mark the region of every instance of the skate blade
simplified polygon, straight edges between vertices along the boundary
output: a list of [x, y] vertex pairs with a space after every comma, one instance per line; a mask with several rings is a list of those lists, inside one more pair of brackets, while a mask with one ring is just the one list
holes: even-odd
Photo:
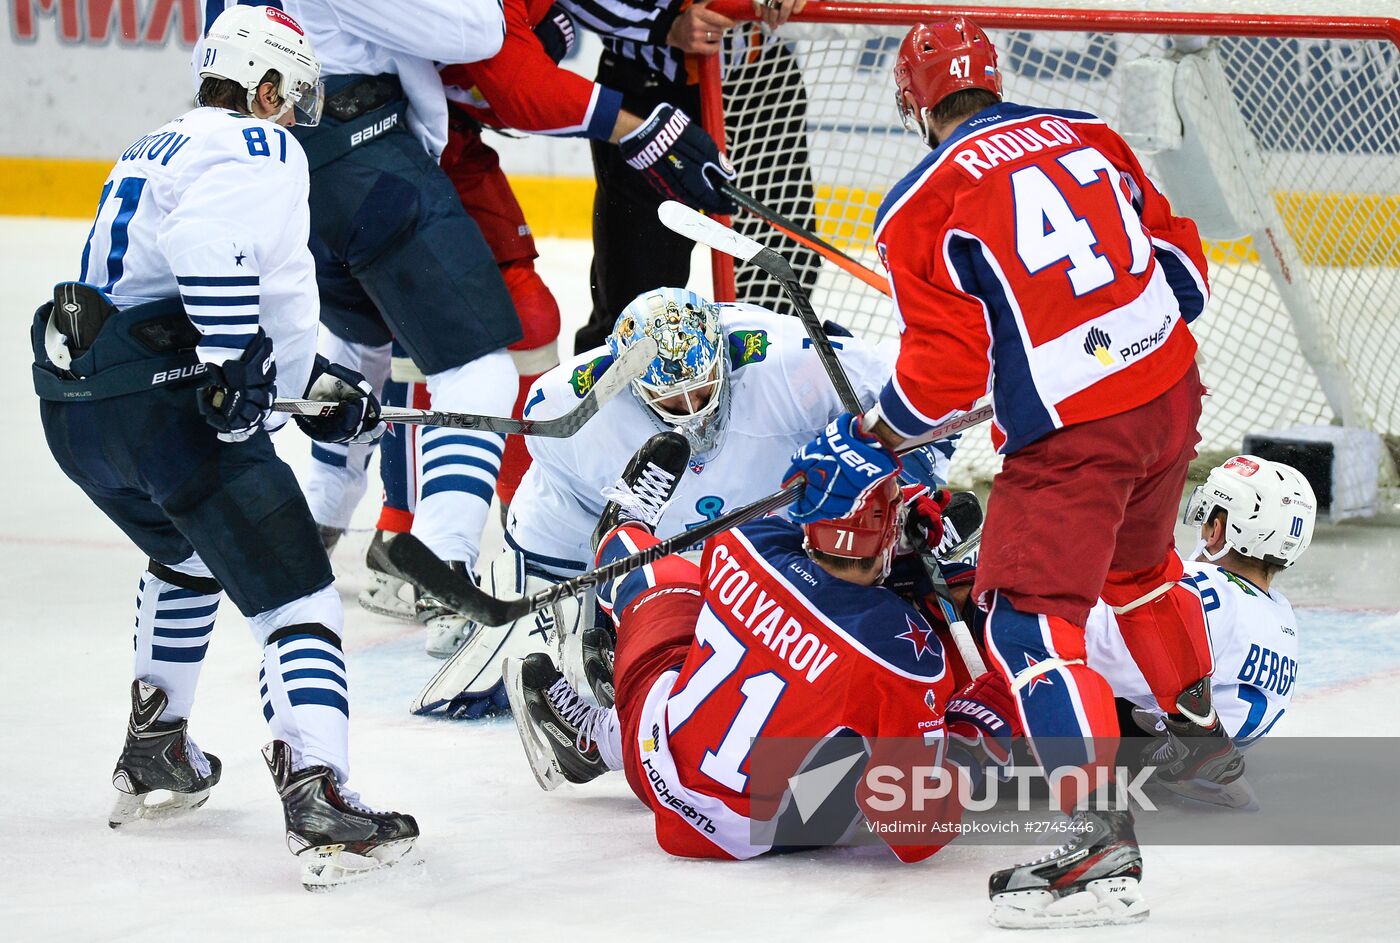
[[489, 627], [479, 625], [451, 655], [421, 690], [410, 706], [410, 713], [417, 715], [430, 714], [448, 705], [460, 695], [473, 690], [482, 695], [487, 694], [499, 679], [491, 676], [488, 683], [482, 680], [489, 669], [500, 663], [500, 652], [511, 636], [511, 626]]
[[202, 807], [209, 797], [210, 789], [187, 793], [178, 793], [165, 790], [156, 790], [140, 795], [133, 795], [118, 789], [117, 799], [109, 816], [109, 827], [114, 829], [138, 820], [158, 820], [174, 818]]
[[553, 791], [566, 781], [550, 747], [540, 741], [531, 725], [524, 695], [520, 669], [523, 659], [509, 658], [503, 662], [502, 671], [507, 696], [527, 760], [537, 782], [544, 791]]
[[397, 866], [401, 869], [422, 863], [422, 858], [412, 854], [417, 836], [378, 845], [367, 854], [358, 854], [347, 851], [342, 843], [309, 848], [297, 855], [302, 862], [301, 884], [308, 891], [319, 892], [381, 876], [389, 869]]
[[1157, 782], [1170, 791], [1181, 796], [1206, 803], [1244, 811], [1258, 811], [1260, 807], [1256, 794], [1245, 778], [1241, 777], [1233, 782], [1221, 785], [1201, 778], [1182, 782], [1170, 782], [1159, 778]]
[[360, 606], [370, 612], [387, 617], [409, 622], [417, 621], [414, 602], [405, 600], [400, 594], [401, 589], [409, 584], [390, 576], [370, 571], [370, 585], [360, 592], [357, 600]]
[[993, 909], [989, 920], [994, 926], [1011, 929], [1051, 929], [1133, 924], [1148, 918], [1149, 909], [1136, 880], [1128, 877], [1103, 879], [1089, 882], [1083, 891], [1058, 897], [1048, 890], [1032, 890], [1003, 893], [992, 897]]

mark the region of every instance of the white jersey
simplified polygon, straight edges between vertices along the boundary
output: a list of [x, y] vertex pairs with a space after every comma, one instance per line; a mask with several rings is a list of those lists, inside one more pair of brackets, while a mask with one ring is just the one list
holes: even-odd
[[198, 108], [137, 139], [122, 153], [103, 186], [96, 217], [83, 254], [79, 280], [103, 289], [119, 308], [180, 296], [190, 320], [203, 336], [196, 351], [202, 363], [218, 363], [238, 358], [260, 326], [271, 337], [277, 368], [277, 392], [282, 397], [304, 395], [315, 354], [319, 307], [313, 260], [309, 250], [308, 166], [300, 144], [286, 130], [270, 122], [216, 108]]
[[[719, 444], [701, 461], [693, 459], [656, 531], [661, 538], [680, 533], [778, 490], [793, 452], [844, 410], [799, 320], [746, 304], [718, 304], [730, 372], [730, 409]], [[628, 461], [647, 439], [668, 427], [630, 390], [617, 395], [571, 438], [526, 438], [533, 460], [511, 505], [506, 539], [553, 573], [574, 576], [591, 565], [590, 538], [605, 505], [601, 491], [616, 482]], [[524, 415], [532, 419], [554, 418], [576, 407], [607, 349], [601, 347], [567, 361], [540, 378], [531, 389]], [[898, 346], [874, 347], [852, 338], [837, 337], [832, 341], [862, 404], [871, 404], [892, 372]]]
[[[1276, 588], [1267, 592], [1213, 563], [1186, 562], [1184, 582], [1193, 585], [1200, 594], [1207, 622], [1214, 660], [1211, 682], [1214, 705], [1227, 731], [1243, 747], [1268, 733], [1289, 706], [1297, 674], [1298, 645], [1296, 616], [1289, 602]], [[1114, 613], [1102, 600], [1092, 611], [1086, 625], [1087, 664], [1108, 680], [1116, 696], [1126, 698], [1141, 707], [1157, 710], [1156, 702], [1124, 643]]]
[[410, 106], [407, 118], [411, 129], [435, 159], [440, 156], [447, 140], [448, 115], [445, 94], [435, 63], [468, 63], [492, 57], [501, 49], [505, 34], [504, 12], [499, 0], [401, 0], [391, 3], [380, 0], [282, 0], [283, 7], [305, 30], [326, 75], [397, 73]]

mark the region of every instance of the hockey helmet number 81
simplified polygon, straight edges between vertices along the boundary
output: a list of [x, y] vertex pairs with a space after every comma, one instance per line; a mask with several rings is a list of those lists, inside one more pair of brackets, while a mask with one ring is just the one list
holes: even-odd
[[607, 341], [614, 358], [643, 337], [652, 337], [658, 345], [658, 353], [643, 375], [632, 382], [642, 401], [669, 424], [685, 424], [709, 416], [721, 403], [720, 391], [726, 377], [718, 310], [713, 303], [688, 290], [676, 288], [660, 288], [642, 294], [627, 306], [619, 316]]
[[1218, 508], [1226, 512], [1226, 539], [1221, 551], [1207, 558], [1217, 560], [1231, 549], [1246, 557], [1285, 567], [1292, 566], [1308, 548], [1313, 534], [1316, 514], [1316, 500], [1312, 487], [1304, 476], [1291, 466], [1249, 455], [1238, 455], [1212, 470], [1205, 481], [1192, 492], [1183, 515], [1183, 523], [1199, 526], [1207, 522]]
[[318, 124], [324, 99], [324, 86], [321, 80], [321, 66], [301, 26], [281, 9], [269, 6], [249, 6], [241, 4], [225, 9], [209, 28], [200, 53], [198, 73], [200, 78], [216, 77], [236, 81], [248, 91], [248, 107], [251, 112], [258, 87], [267, 71], [275, 70], [282, 76], [278, 94], [284, 102], [281, 111], [267, 119], [275, 122], [293, 108], [297, 125], [309, 127]]

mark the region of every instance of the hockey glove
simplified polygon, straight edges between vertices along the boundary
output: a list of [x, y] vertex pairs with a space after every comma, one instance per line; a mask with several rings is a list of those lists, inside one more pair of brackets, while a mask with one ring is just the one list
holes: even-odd
[[258, 431], [270, 414], [275, 394], [276, 367], [271, 338], [260, 328], [240, 358], [219, 364], [207, 364], [206, 382], [196, 390], [198, 408], [206, 420], [218, 433], [218, 440], [230, 443], [244, 442]]
[[849, 515], [872, 489], [898, 471], [900, 460], [877, 440], [862, 429], [860, 417], [850, 413], [844, 413], [830, 423], [818, 437], [794, 453], [784, 480], [785, 486], [800, 476], [805, 478], [805, 487], [789, 509], [789, 518], [798, 523], [839, 518]]
[[945, 722], [950, 744], [950, 756], [963, 765], [971, 764], [981, 768], [1003, 768], [1011, 765], [1013, 738], [1023, 736], [1016, 704], [1006, 680], [998, 671], [993, 670], [970, 682], [949, 703], [945, 713]]
[[661, 198], [680, 201], [711, 214], [732, 214], [736, 208], [733, 202], [716, 189], [709, 174], [716, 174], [726, 180], [733, 180], [737, 174], [729, 161], [721, 154], [712, 138], [682, 111], [669, 104], [660, 104], [642, 125], [619, 140], [622, 155], [629, 165], [638, 170]]
[[903, 485], [903, 492], [907, 512], [904, 524], [903, 541], [898, 549], [900, 553], [927, 551], [937, 553], [943, 542], [945, 530], [942, 513], [952, 495], [945, 489], [933, 490], [921, 485]]
[[364, 444], [375, 441], [384, 433], [384, 427], [380, 420], [380, 405], [368, 380], [358, 372], [344, 366], [332, 363], [317, 355], [306, 397], [318, 401], [338, 403], [337, 407], [322, 416], [307, 416], [297, 415], [293, 417], [306, 435], [320, 442], [351, 444]]
[[555, 2], [546, 12], [544, 16], [535, 26], [533, 31], [547, 54], [557, 65], [567, 56], [576, 44], [577, 34], [574, 22], [564, 7]]

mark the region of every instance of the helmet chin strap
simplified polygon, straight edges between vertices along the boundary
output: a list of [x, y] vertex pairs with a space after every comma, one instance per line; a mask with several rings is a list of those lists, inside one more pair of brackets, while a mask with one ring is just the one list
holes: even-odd
[[1207, 550], [1207, 541], [1201, 538], [1191, 555], [1191, 559], [1197, 559], [1202, 557], [1210, 562], [1215, 562], [1223, 558], [1233, 548], [1228, 539], [1224, 543], [1219, 551], [1213, 554]]

